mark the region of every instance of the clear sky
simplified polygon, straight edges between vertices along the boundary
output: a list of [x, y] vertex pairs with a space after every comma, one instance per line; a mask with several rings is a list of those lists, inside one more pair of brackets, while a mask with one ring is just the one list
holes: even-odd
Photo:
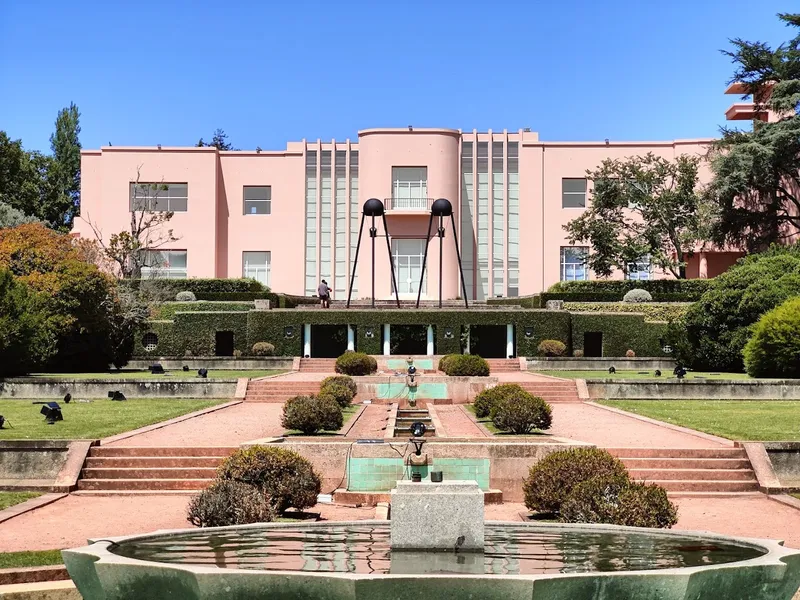
[[394, 0], [224, 0], [0, 0], [0, 127], [32, 149], [47, 151], [57, 110], [73, 101], [80, 107], [83, 147], [94, 148], [104, 145], [191, 145], [220, 126], [238, 148], [284, 149], [287, 140], [355, 138], [360, 128], [415, 125], [485, 130], [532, 128], [545, 140], [648, 140], [715, 136], [724, 121], [724, 111], [737, 97], [722, 95], [732, 71], [729, 59], [718, 52], [734, 37], [780, 43], [793, 33], [779, 23], [775, 13], [800, 9], [796, 0], [432, 0], [425, 2]]

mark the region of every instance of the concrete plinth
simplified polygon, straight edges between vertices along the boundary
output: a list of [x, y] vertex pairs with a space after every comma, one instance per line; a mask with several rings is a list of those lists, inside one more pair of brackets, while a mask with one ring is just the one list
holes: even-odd
[[483, 493], [476, 481], [454, 481], [437, 483], [400, 481], [391, 493], [391, 548], [396, 549], [422, 549], [448, 551], [482, 552], [484, 548], [484, 506]]

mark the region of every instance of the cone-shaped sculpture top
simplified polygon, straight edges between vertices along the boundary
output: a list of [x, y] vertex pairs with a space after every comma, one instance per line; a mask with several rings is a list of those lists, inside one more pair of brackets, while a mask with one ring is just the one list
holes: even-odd
[[435, 216], [442, 216], [444, 217], [452, 215], [453, 210], [452, 205], [450, 201], [444, 198], [439, 198], [433, 202], [431, 209], [432, 214]]
[[384, 213], [384, 205], [379, 199], [375, 198], [371, 198], [366, 201], [363, 206], [363, 214], [367, 216], [382, 216]]

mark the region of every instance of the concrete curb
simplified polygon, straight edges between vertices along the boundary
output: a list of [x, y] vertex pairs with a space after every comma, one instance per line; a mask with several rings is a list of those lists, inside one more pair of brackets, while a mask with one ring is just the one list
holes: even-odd
[[387, 421], [387, 423], [384, 435], [384, 439], [393, 439], [394, 437], [396, 424], [397, 414], [399, 407], [399, 403], [391, 403], [391, 411]]
[[767, 496], [769, 499], [795, 509], [800, 510], [800, 500], [792, 496], [785, 494], [779, 494], [777, 495], [769, 495]]
[[234, 400], [229, 402], [224, 403], [196, 411], [171, 419], [112, 436], [100, 440], [100, 445], [106, 445], [132, 437], [153, 431], [171, 425], [175, 424], [234, 406], [242, 403], [244, 400]]
[[244, 400], [246, 396], [249, 380], [249, 378], [238, 378], [237, 383], [236, 390], [234, 394], [234, 399], [240, 399]]
[[444, 428], [433, 403], [428, 404], [428, 409], [431, 420], [436, 432], [436, 437], [445, 438], [449, 437], [446, 432], [446, 429]]
[[587, 384], [585, 379], [576, 379], [575, 383], [578, 394], [578, 398], [583, 401], [587, 401], [591, 400], [588, 390]]
[[470, 411], [466, 407], [466, 405], [459, 405], [461, 410], [465, 413], [467, 417], [471, 420], [486, 437], [491, 438], [495, 437], [493, 433], [489, 431], [487, 427], [477, 420], [477, 417]]
[[52, 493], [33, 498], [19, 504], [12, 506], [0, 511], [0, 524], [15, 517], [37, 509], [48, 505], [67, 496], [67, 493]]
[[660, 426], [678, 432], [690, 435], [728, 447], [737, 447], [736, 442], [730, 440], [688, 428], [653, 419], [619, 409], [607, 406], [591, 401], [586, 401], [584, 404], [605, 410], [650, 424]]
[[768, 494], [773, 493], [781, 493], [782, 485], [775, 473], [770, 459], [763, 443], [753, 442], [746, 442], [741, 444], [745, 451], [758, 481], [759, 490]]
[[362, 404], [358, 411], [350, 418], [338, 432], [341, 436], [347, 437], [357, 422], [366, 410], [367, 405]]
[[82, 597], [71, 580], [57, 581], [15, 584], [0, 586], [0, 599], [6, 600], [82, 600]]

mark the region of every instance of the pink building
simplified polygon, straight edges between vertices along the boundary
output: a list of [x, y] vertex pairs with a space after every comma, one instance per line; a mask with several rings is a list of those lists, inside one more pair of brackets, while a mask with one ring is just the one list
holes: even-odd
[[[454, 207], [468, 296], [473, 300], [534, 294], [561, 280], [592, 279], [580, 256], [589, 249], [569, 245], [562, 226], [578, 215], [591, 200], [591, 188], [584, 175], [606, 158], [621, 158], [650, 152], [671, 159], [681, 154], [703, 155], [710, 140], [683, 140], [660, 142], [543, 142], [531, 131], [471, 133], [453, 129], [368, 129], [358, 132], [358, 140], [289, 142], [285, 151], [219, 151], [215, 148], [109, 147], [82, 152], [82, 208], [74, 229], [81, 237], [95, 237], [88, 221], [105, 237], [130, 228], [130, 211], [136, 206], [175, 211], [169, 226], [179, 240], [164, 247], [153, 257], [162, 277], [252, 277], [283, 293], [313, 296], [321, 279], [327, 279], [335, 299], [346, 299], [363, 203], [370, 197], [384, 202], [400, 297], [417, 298], [431, 202], [437, 198], [448, 198]], [[431, 243], [421, 297], [436, 300], [441, 276], [445, 300], [461, 296], [456, 254], [448, 221], [440, 274], [438, 243]], [[696, 253], [688, 266], [689, 277], [713, 277], [728, 268], [741, 254], [709, 251]], [[377, 243], [376, 297], [392, 297], [385, 233], [380, 224]], [[352, 295], [356, 299], [370, 296], [369, 236], [366, 228]], [[633, 278], [660, 278], [668, 275], [652, 270], [645, 260], [628, 274]]]

